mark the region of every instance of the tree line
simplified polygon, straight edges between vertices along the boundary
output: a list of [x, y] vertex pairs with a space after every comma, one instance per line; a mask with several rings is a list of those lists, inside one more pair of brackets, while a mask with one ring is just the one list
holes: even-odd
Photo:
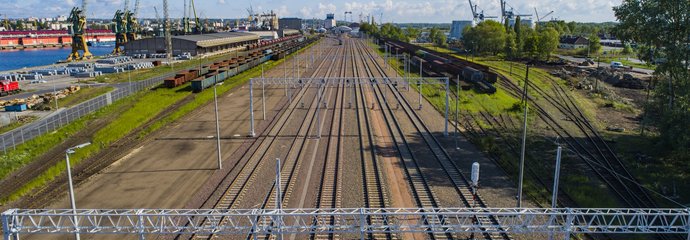
[[673, 164], [690, 168], [690, 138], [690, 1], [629, 0], [623, 0], [622, 4], [614, 8], [614, 13], [620, 23], [613, 29], [621, 40], [640, 44], [639, 54], [647, 61], [657, 63], [653, 84], [654, 95], [651, 102], [647, 104], [646, 112], [643, 121], [654, 123], [660, 134], [659, 146], [670, 150], [669, 159], [674, 160]]
[[538, 60], [548, 60], [550, 54], [558, 48], [560, 33], [552, 27], [538, 27], [534, 29], [527, 25], [519, 24], [520, 20], [518, 17], [514, 26], [510, 26], [507, 21], [504, 24], [491, 20], [481, 22], [474, 27], [468, 26], [463, 30], [463, 43], [466, 49], [474, 53], [483, 54], [504, 55], [505, 58], [510, 59], [526, 58]]

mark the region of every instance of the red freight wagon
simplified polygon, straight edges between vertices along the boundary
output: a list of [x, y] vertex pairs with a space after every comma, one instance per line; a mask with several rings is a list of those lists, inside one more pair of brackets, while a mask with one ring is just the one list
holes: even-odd
[[15, 81], [0, 81], [0, 96], [3, 96], [12, 94], [16, 93], [20, 91], [19, 83]]

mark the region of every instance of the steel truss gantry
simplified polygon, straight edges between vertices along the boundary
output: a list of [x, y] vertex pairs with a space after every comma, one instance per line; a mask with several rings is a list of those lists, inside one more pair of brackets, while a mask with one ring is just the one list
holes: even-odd
[[[566, 240], [572, 234], [590, 234], [594, 233], [617, 234], [684, 234], [690, 239], [690, 209], [628, 209], [534, 208], [406, 208], [402, 209], [388, 208], [345, 208], [341, 209], [231, 209], [227, 210], [207, 209], [192, 210], [184, 209], [87, 209], [77, 210], [75, 217], [71, 209], [11, 209], [2, 213], [4, 240], [13, 239], [25, 234], [72, 234], [78, 232], [84, 234], [138, 234], [142, 236], [149, 234], [230, 234], [315, 234], [324, 233], [357, 234], [363, 237], [370, 233], [402, 233], [406, 232], [429, 233], [445, 232], [456, 233], [501, 233], [518, 234], [541, 233], [562, 234]], [[476, 218], [490, 216], [496, 218], [500, 224], [489, 225], [485, 223], [477, 224]], [[218, 222], [206, 223], [220, 219], [219, 215], [226, 218], [225, 225]], [[382, 219], [382, 221], [367, 221], [368, 218]], [[278, 228], [271, 222], [281, 222]]]
[[[449, 78], [445, 77], [416, 77], [412, 78], [408, 77], [342, 77], [310, 78], [289, 77], [279, 78], [251, 78], [249, 82], [249, 100], [250, 122], [249, 137], [256, 137], [255, 129], [254, 106], [254, 84], [261, 84], [262, 100], [262, 109], [263, 119], [266, 120], [265, 93], [265, 86], [275, 85], [284, 86], [285, 90], [285, 95], [289, 97], [289, 101], [292, 102], [292, 97], [291, 92], [288, 88], [292, 89], [295, 85], [301, 88], [311, 85], [316, 84], [319, 90], [318, 98], [322, 92], [321, 88], [331, 86], [344, 84], [348, 87], [359, 85], [389, 85], [394, 87], [403, 86], [409, 91], [409, 84], [416, 84], [420, 90], [423, 85], [438, 85], [443, 86], [443, 91], [445, 91], [445, 121], [444, 136], [448, 136], [449, 103], [450, 87]], [[418, 102], [420, 111], [422, 104], [422, 91], [418, 91]], [[319, 109], [317, 103], [317, 115]], [[384, 95], [384, 100], [388, 100]]]
[[408, 78], [402, 77], [348, 77], [308, 78], [302, 78], [289, 77], [285, 78], [254, 78], [250, 81], [254, 81], [258, 84], [273, 85], [289, 85], [312, 84], [325, 84], [329, 85], [344, 84], [356, 84], [360, 85], [383, 84], [399, 84], [403, 86], [406, 86], [410, 84], [419, 85], [438, 85], [445, 86], [449, 78], [445, 77], [426, 77], [422, 78], [418, 77], [412, 77]]

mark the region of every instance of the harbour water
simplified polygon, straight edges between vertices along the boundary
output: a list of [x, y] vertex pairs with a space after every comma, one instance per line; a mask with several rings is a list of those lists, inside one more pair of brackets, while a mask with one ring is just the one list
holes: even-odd
[[[32, 67], [52, 64], [58, 61], [66, 59], [71, 51], [70, 46], [65, 48], [49, 48], [35, 49], [13, 50], [6, 50], [0, 51], [0, 72], [14, 70], [19, 70], [25, 67]], [[112, 50], [112, 47], [102, 46], [95, 46], [93, 47], [89, 47], [90, 52], [95, 56], [101, 56], [109, 54]]]

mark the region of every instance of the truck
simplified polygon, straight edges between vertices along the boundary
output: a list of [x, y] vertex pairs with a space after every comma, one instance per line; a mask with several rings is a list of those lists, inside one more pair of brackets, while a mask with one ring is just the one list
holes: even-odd
[[17, 93], [20, 91], [19, 83], [16, 81], [11, 81], [5, 80], [7, 81], [0, 81], [0, 96], [5, 96]]

